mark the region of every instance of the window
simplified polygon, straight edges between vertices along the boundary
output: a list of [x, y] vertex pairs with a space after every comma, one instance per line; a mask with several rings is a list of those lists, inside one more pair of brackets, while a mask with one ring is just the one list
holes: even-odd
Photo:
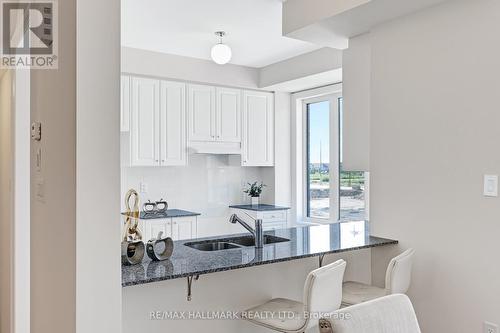
[[329, 170], [330, 120], [330, 105], [329, 101], [322, 101], [307, 104], [307, 170], [306, 172], [307, 180], [306, 184], [307, 188], [307, 217], [328, 219], [330, 216], [330, 183]]
[[330, 95], [303, 101], [303, 107], [305, 115], [305, 173], [304, 182], [305, 186], [304, 205], [304, 215], [306, 219], [315, 220], [338, 220], [339, 212], [338, 196], [339, 164], [339, 119], [340, 95]]
[[304, 127], [303, 138], [304, 145], [303, 154], [304, 158], [303, 181], [303, 214], [304, 220], [314, 222], [359, 221], [368, 219], [366, 203], [368, 180], [368, 173], [361, 171], [342, 171], [342, 142], [343, 100], [341, 94], [333, 94], [320, 97], [302, 100], [302, 106], [304, 115], [302, 123]]

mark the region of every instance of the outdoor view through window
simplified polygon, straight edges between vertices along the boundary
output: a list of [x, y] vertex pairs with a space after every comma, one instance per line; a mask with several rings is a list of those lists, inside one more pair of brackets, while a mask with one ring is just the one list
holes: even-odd
[[[335, 131], [330, 131], [330, 102], [326, 100], [307, 104], [307, 198], [306, 206], [308, 218], [329, 219], [331, 212], [337, 209], [341, 220], [365, 220], [365, 176], [363, 171], [340, 171], [340, 189], [334, 188], [330, 179], [338, 176], [336, 172], [337, 168], [331, 170], [330, 159], [330, 142], [338, 141], [330, 138]], [[342, 138], [342, 101], [340, 97], [338, 104], [340, 115], [339, 137]], [[330, 190], [338, 191], [340, 202], [330, 202]], [[336, 143], [340, 145], [340, 170], [342, 170], [342, 141]]]

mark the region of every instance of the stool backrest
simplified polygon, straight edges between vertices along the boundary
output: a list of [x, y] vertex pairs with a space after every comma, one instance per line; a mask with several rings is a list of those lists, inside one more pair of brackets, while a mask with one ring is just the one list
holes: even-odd
[[316, 320], [312, 320], [317, 323], [321, 313], [330, 313], [340, 308], [342, 297], [342, 285], [346, 264], [345, 260], [339, 260], [335, 262], [317, 269], [308, 274], [304, 287], [304, 299], [303, 301], [306, 313], [309, 313], [309, 319], [313, 319], [317, 316]]
[[403, 294], [394, 294], [341, 309], [337, 311], [328, 319], [321, 319], [319, 323], [319, 332], [334, 333], [421, 333], [419, 325], [412, 305], [408, 297]]
[[403, 293], [403, 294], [407, 292], [411, 282], [411, 277], [413, 256], [415, 252], [413, 249], [409, 249], [404, 252], [391, 260], [388, 266], [386, 274], [385, 284], [385, 288], [388, 290], [389, 294]]

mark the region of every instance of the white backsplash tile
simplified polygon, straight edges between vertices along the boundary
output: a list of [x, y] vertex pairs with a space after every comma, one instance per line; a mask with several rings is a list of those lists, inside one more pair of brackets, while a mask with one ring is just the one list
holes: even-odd
[[[140, 193], [142, 203], [148, 200], [156, 201], [162, 198], [168, 201], [169, 207], [194, 211], [202, 214], [199, 218], [199, 222], [213, 223], [214, 220], [220, 220], [225, 223], [229, 213], [228, 205], [234, 204], [249, 203], [250, 199], [242, 192], [244, 186], [247, 182], [262, 181], [266, 184], [262, 197], [262, 202], [273, 203], [274, 199], [274, 168], [266, 167], [241, 167], [240, 156], [191, 154], [189, 158], [188, 166], [178, 167], [122, 167], [122, 198], [131, 187], [139, 192], [141, 183], [147, 184], [148, 193]], [[122, 210], [125, 205], [122, 201]]]

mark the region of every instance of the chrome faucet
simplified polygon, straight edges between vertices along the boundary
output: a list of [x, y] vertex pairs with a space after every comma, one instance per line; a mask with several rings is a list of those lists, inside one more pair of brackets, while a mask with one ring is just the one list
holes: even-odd
[[247, 214], [250, 217], [255, 220], [255, 229], [254, 229], [250, 226], [243, 220], [236, 215], [237, 214], [232, 214], [229, 221], [234, 224], [238, 222], [253, 235], [255, 240], [255, 247], [258, 248], [262, 248], [264, 243], [263, 239], [263, 235], [262, 220], [260, 219], [255, 219], [249, 215]]

